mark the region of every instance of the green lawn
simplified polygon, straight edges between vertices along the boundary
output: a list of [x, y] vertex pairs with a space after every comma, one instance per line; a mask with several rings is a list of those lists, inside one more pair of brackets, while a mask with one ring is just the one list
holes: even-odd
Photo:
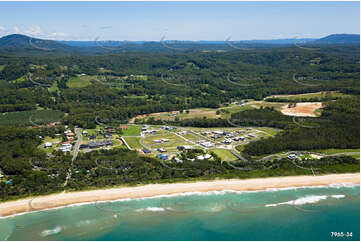
[[222, 119], [223, 118], [230, 118], [230, 116], [231, 114], [247, 110], [254, 109], [256, 109], [250, 105], [249, 106], [246, 102], [243, 106], [240, 105], [236, 105], [232, 104], [228, 106], [224, 107], [222, 107], [216, 110], [224, 110], [228, 113], [221, 112]]
[[54, 82], [52, 86], [49, 88], [49, 92], [55, 92], [59, 91], [59, 89], [57, 85], [57, 82]]
[[124, 139], [127, 143], [132, 149], [141, 149], [145, 147], [140, 143], [141, 138], [137, 137], [123, 137]]
[[183, 137], [194, 142], [196, 142], [202, 139], [201, 137], [189, 132], [186, 134], [180, 136], [184, 136]]
[[[309, 93], [290, 95], [286, 95], [284, 96], [280, 95], [276, 98], [280, 98], [290, 100], [308, 99], [307, 100], [314, 98], [323, 98], [327, 97], [332, 98], [336, 98], [349, 96], [351, 95], [341, 93], [339, 92], [318, 92], [316, 93]], [[269, 98], [270, 97], [266, 97], [265, 99]]]
[[128, 128], [127, 129], [122, 131], [123, 132], [123, 136], [139, 136], [141, 131], [141, 126], [139, 125], [131, 125], [133, 126], [128, 126]]
[[277, 134], [278, 132], [276, 129], [267, 127], [258, 127], [254, 129], [259, 130], [260, 130], [264, 132], [268, 133], [268, 134], [273, 136]]
[[77, 76], [79, 77], [75, 77], [68, 80], [66, 84], [69, 88], [80, 88], [85, 87], [91, 85], [91, 80], [94, 80], [95, 77], [91, 76]]
[[216, 155], [220, 157], [222, 161], [233, 161], [238, 159], [237, 157], [232, 154], [230, 150], [224, 149], [218, 148], [220, 149], [216, 149], [212, 150]]
[[[161, 133], [156, 135], [148, 136], [144, 139], [144, 143], [154, 149], [163, 148], [167, 149], [167, 151], [172, 152], [178, 151], [177, 150], [177, 146], [184, 145], [186, 145], [193, 146], [194, 144], [188, 142], [183, 139], [182, 138], [171, 133]], [[166, 139], [170, 140], [168, 142], [160, 143], [155, 143], [154, 140], [159, 140], [161, 139]]]

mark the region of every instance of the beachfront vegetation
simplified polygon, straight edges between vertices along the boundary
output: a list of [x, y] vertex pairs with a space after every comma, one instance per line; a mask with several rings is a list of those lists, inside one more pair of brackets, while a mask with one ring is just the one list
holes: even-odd
[[[37, 195], [66, 190], [77, 190], [107, 186], [222, 178], [240, 178], [312, 174], [311, 170], [299, 168], [289, 159], [277, 159], [261, 161], [253, 158], [289, 150], [350, 149], [359, 148], [359, 46], [324, 46], [318, 51], [311, 52], [303, 49], [287, 47], [257, 48], [243, 52], [236, 51], [218, 52], [123, 52], [119, 55], [86, 55], [82, 56], [48, 55], [0, 56], [0, 146], [0, 169], [5, 178], [0, 183], [0, 197], [2, 201], [23, 196]], [[114, 149], [80, 153], [75, 161], [71, 162], [72, 154], [38, 147], [44, 144], [44, 137], [54, 138], [57, 133], [60, 141], [65, 138], [63, 125], [68, 125], [73, 131], [75, 126], [88, 130], [95, 130], [101, 126], [120, 127], [140, 114], [142, 118], [134, 123], [206, 128], [216, 127], [223, 128], [239, 126], [270, 127], [281, 129], [279, 133], [266, 127], [262, 136], [258, 134], [257, 141], [244, 144], [238, 149], [249, 161], [239, 160], [229, 150], [212, 150], [213, 159], [178, 162], [171, 159], [163, 161], [150, 155], [142, 156], [135, 150], [129, 151], [117, 140]], [[277, 103], [261, 101], [264, 97], [280, 94], [295, 94], [339, 91], [331, 96], [306, 96], [308, 101], [316, 100], [326, 102], [321, 117], [296, 119], [284, 115], [276, 109], [285, 104], [283, 99]], [[305, 168], [315, 167], [317, 174], [352, 172], [359, 172], [359, 160], [351, 157], [325, 157], [319, 160], [313, 158], [297, 164]], [[162, 134], [161, 138], [170, 138], [169, 143], [157, 146], [153, 142], [156, 136], [139, 137], [140, 125], [117, 132], [118, 136], [139, 136], [124, 138], [133, 149], [143, 149], [143, 144], [170, 148], [172, 152], [177, 152], [177, 143], [187, 144], [184, 139], [174, 134]], [[305, 86], [292, 80], [296, 69], [299, 77], [314, 77], [302, 79]], [[41, 125], [59, 120], [61, 124], [51, 128]], [[198, 143], [198, 137], [188, 133], [186, 138]], [[287, 101], [294, 102], [306, 100], [293, 98], [289, 97]], [[310, 60], [320, 59], [316, 65], [309, 65]], [[66, 178], [70, 169], [72, 175], [70, 179]], [[160, 112], [169, 112], [165, 114], [149, 115]], [[89, 141], [89, 136], [85, 136], [83, 141]], [[170, 111], [178, 111], [174, 116]]]
[[[317, 160], [292, 161], [288, 159], [260, 161], [222, 161], [216, 152], [211, 152], [213, 159], [209, 160], [196, 160], [179, 163], [173, 160], [163, 161], [157, 158], [141, 156], [137, 152], [119, 148], [107, 151], [103, 150], [94, 151], [89, 153], [81, 153], [72, 165], [71, 154], [65, 155], [57, 151], [53, 156], [48, 157], [36, 147], [42, 142], [38, 134], [53, 136], [55, 132], [54, 128], [44, 130], [36, 129], [14, 128], [10, 130], [0, 129], [1, 140], [0, 165], [7, 181], [12, 183], [0, 182], [0, 201], [33, 195], [38, 195], [67, 190], [80, 190], [92, 188], [99, 188], [120, 185], [130, 185], [152, 183], [172, 182], [190, 180], [225, 178], [243, 178], [294, 175], [312, 175], [311, 167], [319, 174], [350, 172], [358, 172], [360, 168], [359, 161], [351, 157], [327, 157]], [[72, 178], [65, 184], [68, 168], [72, 170]]]

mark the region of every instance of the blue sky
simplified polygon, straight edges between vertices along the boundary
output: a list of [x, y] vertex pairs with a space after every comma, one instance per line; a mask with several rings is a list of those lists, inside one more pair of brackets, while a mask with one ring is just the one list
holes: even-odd
[[316, 38], [335, 33], [360, 33], [360, 2], [354, 2], [0, 2], [0, 36], [15, 33], [25, 34], [35, 37], [62, 40], [93, 40], [98, 37], [102, 40], [148, 40], [159, 41], [164, 35], [166, 39], [189, 40], [226, 40], [229, 36], [233, 40], [268, 39], [303, 37], [308, 37]]

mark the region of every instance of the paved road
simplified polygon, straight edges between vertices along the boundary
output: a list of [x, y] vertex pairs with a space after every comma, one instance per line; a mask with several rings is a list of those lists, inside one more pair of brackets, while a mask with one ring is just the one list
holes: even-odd
[[75, 128], [75, 132], [77, 136], [77, 138], [78, 138], [76, 143], [74, 147], [74, 151], [72, 160], [72, 164], [73, 166], [73, 162], [76, 158], [78, 154], [81, 142], [82, 142], [82, 137], [81, 130], [77, 128]]
[[74, 162], [78, 154], [80, 145], [82, 141], [82, 137], [81, 130], [79, 128], [75, 128], [75, 132], [78, 138], [76, 143], [74, 147], [74, 151], [71, 164], [71, 168], [70, 166], [67, 172], [67, 176], [63, 186], [67, 186], [68, 182], [72, 175], [72, 170]]
[[127, 143], [123, 137], [120, 137], [120, 138], [122, 141], [126, 146], [129, 150], [133, 150], [132, 149]]
[[28, 80], [32, 82], [33, 84], [43, 87], [49, 88], [53, 85], [48, 84], [44, 84], [37, 82], [32, 79], [32, 75], [34, 74], [30, 73], [29, 72]]

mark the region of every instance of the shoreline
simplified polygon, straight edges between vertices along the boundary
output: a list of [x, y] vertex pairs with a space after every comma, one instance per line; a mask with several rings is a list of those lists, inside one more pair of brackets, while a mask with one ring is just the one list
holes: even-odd
[[99, 201], [111, 201], [125, 199], [132, 199], [147, 198], [188, 193], [220, 191], [237, 191], [241, 192], [254, 191], [260, 191], [270, 189], [295, 188], [299, 187], [326, 186], [332, 184], [350, 183], [355, 184], [360, 184], [360, 173], [346, 173], [344, 174], [334, 174], [318, 176], [296, 176], [274, 177], [263, 178], [218, 180], [193, 182], [172, 183], [158, 184], [152, 184], [129, 187], [112, 188], [64, 193], [60, 193], [11, 201], [0, 203], [0, 218], [48, 209], [57, 208], [74, 205], [79, 205], [91, 203]]

